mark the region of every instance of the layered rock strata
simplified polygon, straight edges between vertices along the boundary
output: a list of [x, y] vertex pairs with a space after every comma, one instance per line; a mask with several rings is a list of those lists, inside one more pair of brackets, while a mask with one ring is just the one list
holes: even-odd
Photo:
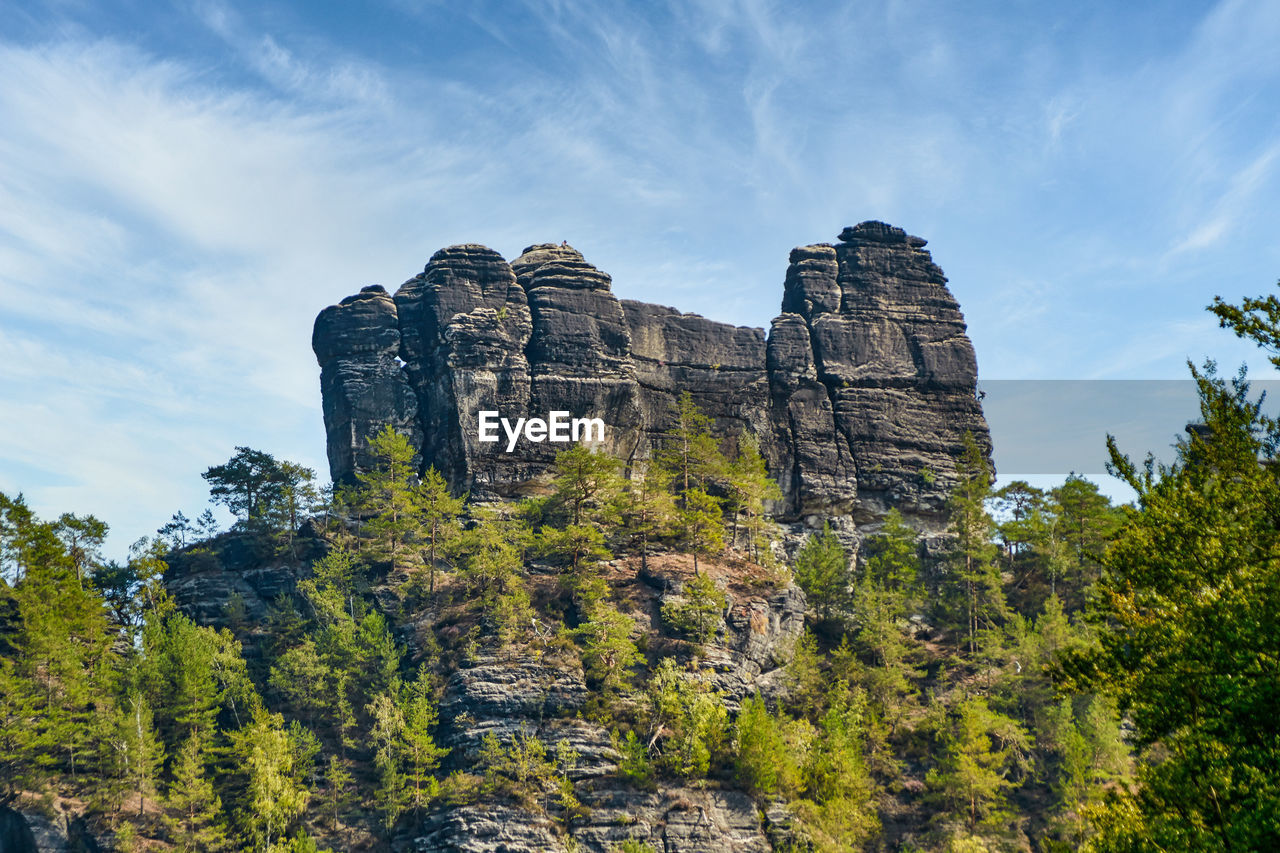
[[921, 240], [885, 223], [869, 222], [842, 230], [838, 242], [795, 248], [785, 277], [782, 311], [768, 332], [723, 324], [670, 308], [615, 298], [609, 277], [567, 245], [536, 244], [511, 263], [484, 246], [469, 244], [442, 249], [392, 296], [373, 286], [320, 313], [313, 337], [321, 378], [331, 475], [343, 482], [368, 463], [366, 439], [388, 423], [408, 436], [421, 453], [421, 463], [439, 468], [459, 490], [487, 498], [539, 491], [559, 444], [523, 441], [509, 454], [505, 442], [479, 442], [477, 413], [491, 409], [512, 420], [566, 410], [574, 417], [600, 417], [607, 423], [605, 449], [629, 461], [649, 455], [672, 426], [677, 397], [687, 390], [730, 444], [745, 430], [757, 436], [770, 469], [784, 487], [781, 517], [845, 515], [875, 519], [890, 505], [914, 515], [936, 514], [952, 481], [966, 431], [989, 452], [989, 435], [976, 394], [976, 361], [958, 304]]

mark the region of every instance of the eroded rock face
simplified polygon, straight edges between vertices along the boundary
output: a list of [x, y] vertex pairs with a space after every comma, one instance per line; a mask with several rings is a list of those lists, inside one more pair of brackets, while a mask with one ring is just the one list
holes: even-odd
[[768, 437], [768, 383], [765, 371], [765, 336], [761, 329], [731, 326], [665, 307], [627, 300], [622, 303], [630, 331], [646, 431], [652, 444], [674, 426], [677, 401], [684, 391], [690, 392], [704, 412], [714, 419], [717, 432], [733, 440], [744, 430], [763, 437]]
[[[494, 736], [503, 746], [534, 735], [551, 751], [563, 742], [578, 756], [566, 772], [584, 809], [567, 823], [555, 798], [544, 796], [536, 805], [495, 794], [460, 803], [441, 803], [417, 822], [398, 849], [464, 853], [526, 853], [576, 850], [585, 853], [608, 853], [629, 838], [672, 853], [770, 851], [773, 830], [751, 798], [742, 792], [663, 785], [652, 791], [630, 786], [618, 771], [619, 756], [609, 729], [594, 720], [588, 702], [591, 696], [578, 657], [536, 644], [519, 652], [490, 648], [451, 673], [444, 685], [437, 742], [449, 750], [444, 769], [478, 773], [484, 738]], [[732, 582], [733, 569], [713, 564], [706, 568], [726, 584], [726, 603], [713, 639], [697, 648], [712, 687], [732, 711], [746, 695], [774, 693], [803, 628], [804, 596], [794, 585], [756, 587]], [[655, 615], [688, 577], [688, 567], [659, 566], [642, 578], [631, 563], [616, 560], [604, 569], [638, 631], [654, 643], [673, 643], [675, 634]], [[692, 654], [694, 646], [685, 644], [682, 654]]]
[[754, 434], [786, 497], [777, 511], [784, 519], [839, 515], [874, 521], [892, 505], [917, 518], [940, 514], [966, 431], [989, 452], [989, 435], [976, 394], [976, 361], [958, 305], [921, 240], [885, 223], [869, 222], [842, 230], [838, 242], [793, 249], [786, 274], [781, 312], [769, 331], [736, 327], [659, 306], [616, 299], [609, 278], [568, 245], [535, 244], [510, 264], [490, 248], [472, 244], [444, 248], [391, 298], [376, 285], [320, 313], [312, 343], [319, 360], [332, 476], [342, 482], [367, 464], [366, 438], [386, 423], [401, 431], [421, 450], [421, 463], [441, 469], [457, 489], [485, 499], [540, 491], [559, 445], [524, 441], [508, 454], [505, 441], [479, 442], [477, 418], [482, 409], [513, 419], [562, 410], [574, 417], [601, 417], [608, 425], [604, 448], [626, 460], [647, 456], [670, 428], [678, 395], [688, 390], [729, 443], [744, 431]]
[[336, 476], [369, 467], [367, 440], [387, 424], [407, 435], [415, 447], [423, 443], [418, 404], [400, 362], [401, 342], [398, 313], [394, 301], [381, 286], [373, 285], [321, 312], [314, 326], [312, 345], [321, 367], [321, 384], [330, 468]]
[[878, 221], [844, 229], [836, 246], [807, 247], [793, 252], [783, 304], [803, 316], [809, 329], [815, 367], [832, 403], [836, 428], [846, 441], [855, 464], [860, 498], [872, 511], [896, 504], [914, 510], [939, 510], [954, 481], [955, 461], [962, 451], [966, 431], [989, 453], [989, 433], [975, 392], [978, 366], [958, 304], [946, 287], [946, 278], [924, 249], [925, 241]]

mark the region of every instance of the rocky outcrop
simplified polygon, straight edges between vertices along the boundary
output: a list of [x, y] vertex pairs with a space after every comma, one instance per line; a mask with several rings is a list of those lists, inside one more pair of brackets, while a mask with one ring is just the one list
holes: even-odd
[[777, 511], [784, 518], [842, 515], [873, 521], [892, 505], [918, 517], [938, 516], [967, 431], [989, 453], [989, 434], [976, 395], [976, 361], [958, 305], [921, 240], [884, 223], [868, 222], [842, 230], [838, 242], [793, 249], [785, 278], [782, 310], [769, 332], [719, 323], [669, 308], [615, 298], [610, 278], [568, 245], [535, 244], [509, 264], [493, 250], [472, 244], [444, 248], [391, 298], [376, 285], [323, 311], [312, 341], [319, 361], [332, 476], [345, 481], [368, 462], [364, 441], [385, 423], [405, 433], [420, 451], [422, 464], [439, 468], [458, 489], [483, 498], [539, 491], [558, 445], [521, 439], [510, 454], [505, 441], [479, 442], [478, 412], [490, 409], [513, 421], [558, 410], [606, 421], [605, 449], [628, 461], [649, 454], [672, 424], [676, 399], [687, 390], [730, 444], [743, 430], [754, 434], [786, 497]]
[[90, 832], [82, 816], [58, 812], [52, 818], [36, 812], [23, 812], [4, 806], [0, 806], [0, 853], [99, 853], [103, 848]]
[[845, 441], [856, 469], [859, 498], [873, 512], [894, 504], [907, 504], [906, 509], [936, 509], [954, 481], [955, 461], [962, 452], [966, 432], [990, 453], [989, 435], [976, 394], [977, 365], [958, 304], [946, 287], [946, 278], [924, 249], [926, 241], [878, 221], [843, 229], [839, 244], [808, 246], [793, 251], [784, 290], [783, 311], [802, 317], [808, 330], [814, 368], [832, 406], [838, 444]]
[[327, 546], [310, 524], [304, 524], [294, 539], [290, 556], [279, 554], [274, 537], [251, 531], [230, 531], [192, 547], [172, 551], [166, 557], [165, 585], [175, 604], [185, 615], [202, 625], [235, 630], [246, 643], [243, 654], [250, 658], [258, 656], [261, 651], [245, 632], [266, 624], [273, 607], [278, 605], [280, 597], [292, 595], [306, 570], [301, 567], [325, 555]]
[[744, 430], [766, 437], [770, 435], [768, 420], [768, 384], [764, 368], [766, 343], [763, 330], [717, 323], [695, 314], [686, 314], [671, 308], [627, 300], [622, 303], [629, 327], [647, 434], [654, 444], [674, 425], [677, 400], [687, 390], [705, 413], [714, 419], [716, 431], [732, 441]]
[[[636, 788], [620, 776], [611, 732], [590, 709], [593, 695], [576, 654], [566, 654], [549, 638], [519, 652], [490, 646], [448, 674], [440, 703], [437, 742], [448, 749], [445, 769], [476, 773], [484, 739], [490, 735], [506, 746], [523, 737], [535, 737], [551, 751], [563, 742], [578, 756], [566, 773], [583, 808], [568, 821], [552, 796], [521, 804], [499, 794], [440, 804], [416, 823], [402, 847], [410, 850], [467, 853], [525, 853], [578, 850], [587, 853], [608, 853], [630, 838], [673, 853], [704, 853], [708, 851], [771, 851], [771, 830], [755, 802], [744, 792], [662, 785], [653, 790]], [[684, 555], [654, 555], [642, 573], [636, 559], [612, 560], [599, 569], [646, 643], [658, 656], [697, 654], [710, 688], [719, 692], [728, 710], [736, 711], [742, 699], [752, 694], [775, 695], [804, 628], [804, 595], [796, 586], [762, 583], [739, 566], [711, 561], [702, 567], [726, 595], [714, 637], [700, 646], [681, 640], [659, 616], [663, 604], [679, 596], [693, 569]]]
[[0, 853], [39, 853], [35, 838], [26, 820], [22, 814], [6, 806], [0, 805]]
[[330, 471], [347, 474], [368, 467], [367, 439], [387, 425], [407, 435], [415, 447], [423, 443], [418, 404], [400, 360], [401, 335], [396, 304], [381, 286], [373, 285], [321, 312], [314, 326], [312, 346], [321, 366], [321, 384]]

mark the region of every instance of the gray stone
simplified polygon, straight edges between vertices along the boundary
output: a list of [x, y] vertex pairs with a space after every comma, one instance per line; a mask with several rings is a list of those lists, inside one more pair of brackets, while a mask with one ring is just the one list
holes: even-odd
[[476, 417], [483, 408], [513, 419], [567, 410], [574, 417], [602, 417], [608, 425], [605, 449], [627, 461], [649, 455], [672, 426], [677, 398], [688, 390], [730, 448], [744, 430], [757, 436], [767, 464], [784, 489], [777, 516], [789, 522], [813, 515], [847, 516], [872, 525], [894, 506], [924, 530], [938, 528], [966, 431], [989, 454], [990, 438], [976, 394], [976, 361], [958, 305], [921, 240], [883, 222], [867, 222], [843, 229], [838, 242], [793, 249], [783, 288], [782, 309], [766, 339], [762, 330], [727, 325], [665, 307], [615, 298], [609, 278], [569, 245], [534, 244], [510, 264], [487, 247], [471, 244], [444, 248], [391, 298], [380, 288], [369, 288], [320, 314], [312, 343], [322, 367], [322, 388], [332, 476], [343, 481], [368, 463], [365, 441], [385, 423], [405, 433], [421, 452], [421, 463], [441, 469], [457, 490], [487, 500], [542, 492], [558, 445], [523, 441], [509, 454], [504, 442], [479, 443]]

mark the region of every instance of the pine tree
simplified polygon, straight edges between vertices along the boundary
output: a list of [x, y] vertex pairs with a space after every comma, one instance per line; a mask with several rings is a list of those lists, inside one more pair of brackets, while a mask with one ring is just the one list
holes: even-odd
[[169, 751], [175, 752], [191, 736], [208, 737], [214, 729], [216, 716], [222, 697], [217, 659], [219, 643], [213, 630], [195, 624], [183, 614], [174, 613], [166, 617], [157, 615], [147, 620], [142, 633], [142, 656], [139, 667], [139, 677], [153, 708], [157, 709], [156, 724]]
[[818, 608], [824, 621], [829, 620], [833, 611], [845, 609], [848, 603], [848, 592], [851, 581], [848, 555], [828, 524], [824, 524], [823, 531], [808, 537], [797, 555], [793, 571], [796, 582], [805, 593], [810, 605]]
[[178, 511], [172, 515], [170, 521], [156, 530], [159, 536], [166, 538], [172, 549], [177, 550], [186, 547], [188, 540], [194, 539], [196, 528], [182, 511]]
[[305, 716], [311, 726], [315, 726], [318, 714], [324, 711], [329, 705], [330, 690], [334, 674], [331, 668], [321, 659], [314, 641], [308, 636], [301, 644], [284, 653], [271, 668], [269, 683], [297, 714]]
[[312, 511], [319, 500], [319, 493], [314, 483], [316, 473], [313, 469], [288, 461], [281, 461], [279, 465], [278, 482], [278, 498], [270, 509], [272, 526], [283, 533], [286, 551], [296, 558], [295, 543], [296, 533], [300, 524], [301, 516]]
[[606, 602], [600, 601], [590, 608], [588, 618], [570, 634], [583, 641], [582, 657], [587, 676], [597, 683], [602, 691], [614, 691], [627, 687], [630, 669], [643, 660], [631, 636], [635, 629], [635, 621]]
[[404, 767], [404, 739], [406, 723], [402, 709], [390, 693], [378, 694], [365, 710], [372, 721], [370, 737], [375, 750], [374, 763], [379, 775], [379, 782], [374, 796], [378, 809], [381, 813], [384, 829], [389, 833], [405, 810], [410, 798]]
[[748, 536], [748, 548], [753, 557], [759, 561], [764, 528], [766, 503], [780, 500], [784, 495], [776, 480], [769, 476], [764, 460], [759, 451], [759, 440], [755, 435], [744, 432], [739, 439], [737, 456], [727, 469], [729, 504], [732, 526], [729, 540], [732, 547], [737, 547], [739, 516], [745, 515], [745, 526]]
[[713, 638], [720, 624], [722, 615], [727, 604], [726, 596], [709, 576], [702, 574], [695, 574], [683, 583], [680, 597], [670, 600], [662, 606], [661, 614], [665, 622], [696, 643], [707, 643]]
[[792, 721], [783, 713], [771, 714], [760, 696], [756, 695], [744, 699], [734, 725], [734, 772], [739, 781], [751, 789], [770, 796], [779, 795], [786, 799], [795, 798], [804, 787], [801, 762], [810, 749], [815, 736], [813, 728], [804, 720]]
[[332, 827], [337, 828], [341, 822], [341, 816], [352, 803], [352, 785], [354, 778], [350, 770], [350, 762], [337, 755], [330, 755], [327, 772], [326, 799], [326, 809], [329, 814]]
[[236, 453], [227, 463], [208, 468], [201, 476], [209, 483], [213, 501], [224, 505], [243, 522], [247, 524], [266, 520], [280, 499], [282, 480], [281, 464], [270, 454], [246, 447], [236, 447]]
[[662, 739], [661, 747], [657, 762], [663, 769], [685, 779], [706, 777], [713, 762], [722, 756], [727, 745], [727, 714], [720, 694], [712, 688], [704, 677], [684, 671], [670, 658], [663, 658], [654, 671], [647, 687], [647, 725], [650, 733], [649, 748]]
[[457, 521], [465, 506], [465, 499], [453, 497], [443, 476], [433, 467], [429, 467], [414, 492], [413, 503], [421, 518], [427, 539], [427, 550], [424, 556], [430, 571], [429, 593], [434, 594], [436, 570], [440, 549], [446, 549], [456, 540], [460, 533]]
[[866, 764], [867, 714], [863, 697], [839, 695], [821, 717], [802, 767], [804, 798], [796, 807], [802, 822], [820, 850], [850, 850], [871, 838], [879, 829], [874, 797], [875, 786]]
[[673, 483], [680, 498], [680, 509], [687, 509], [688, 495], [695, 487], [705, 492], [710, 484], [722, 478], [725, 472], [726, 464], [717, 439], [711, 433], [712, 420], [697, 406], [689, 392], [685, 390], [677, 402], [675, 424], [656, 456], [659, 464], [672, 474]]
[[24, 787], [36, 787], [27, 778], [32, 766], [30, 720], [34, 716], [37, 687], [33, 682], [19, 674], [16, 662], [0, 654], [0, 802], [8, 802], [14, 798], [18, 790]]
[[[1280, 753], [1275, 744], [1275, 709], [1280, 703], [1280, 646], [1274, 626], [1280, 623], [1280, 540], [1275, 520], [1280, 494], [1276, 472], [1277, 424], [1263, 414], [1242, 376], [1228, 383], [1211, 370], [1192, 372], [1200, 391], [1203, 429], [1180, 444], [1173, 466], [1135, 465], [1110, 442], [1112, 470], [1138, 492], [1138, 506], [1104, 553], [1101, 578], [1094, 589], [1098, 606], [1092, 620], [1099, 642], [1068, 655], [1062, 666], [1067, 688], [1104, 694], [1125, 710], [1134, 746], [1147, 753], [1133, 788], [1112, 791], [1090, 817], [1098, 835], [1091, 842], [1095, 849], [1259, 850], [1280, 848]], [[1221, 305], [1227, 318], [1269, 346], [1275, 338], [1251, 322], [1269, 322], [1264, 314], [1231, 314]]]
[[698, 556], [716, 554], [724, 549], [724, 529], [719, 500], [709, 494], [698, 486], [687, 491], [682, 497], [683, 504], [678, 514], [681, 539], [684, 545], [693, 556], [693, 567], [696, 575], [699, 571]]
[[410, 481], [415, 476], [414, 463], [415, 451], [406, 437], [388, 425], [368, 440], [368, 447], [374, 466], [356, 474], [359, 485], [354, 501], [361, 514], [366, 516], [365, 529], [373, 541], [375, 553], [388, 559], [396, 566], [408, 540], [421, 531], [422, 525], [415, 499], [416, 488]]
[[248, 725], [234, 733], [235, 751], [247, 776], [246, 801], [240, 813], [247, 834], [257, 849], [265, 851], [284, 838], [306, 809], [311, 795], [304, 781], [311, 770], [301, 762], [297, 739], [285, 726], [281, 715], [258, 710]]
[[1100, 577], [1102, 552], [1119, 526], [1120, 517], [1107, 496], [1100, 492], [1097, 485], [1073, 473], [1059, 486], [1049, 492], [1049, 510], [1055, 515], [1055, 533], [1064, 546], [1064, 567], [1068, 573], [1066, 578], [1073, 587], [1071, 599], [1083, 603], [1083, 591]]
[[604, 452], [594, 452], [584, 444], [578, 444], [567, 450], [558, 453], [555, 460], [552, 487], [555, 501], [564, 508], [569, 525], [581, 525], [599, 521], [604, 513], [612, 506], [621, 488], [621, 480], [618, 473], [620, 466], [617, 460]]
[[973, 697], [961, 701], [949, 712], [939, 731], [942, 753], [937, 766], [928, 772], [927, 783], [945, 809], [944, 813], [962, 820], [970, 834], [983, 828], [1002, 830], [1008, 817], [1007, 792], [1019, 784], [1019, 777], [1025, 775], [1030, 766], [1031, 736], [1015, 721], [990, 709], [985, 698]]
[[562, 527], [545, 526], [539, 531], [537, 546], [542, 553], [566, 561], [571, 574], [576, 575], [584, 569], [611, 558], [612, 554], [605, 545], [604, 533], [598, 528], [588, 524], [569, 524]]
[[622, 517], [625, 528], [634, 540], [638, 538], [642, 569], [647, 570], [648, 566], [647, 560], [650, 542], [669, 535], [675, 518], [675, 503], [669, 490], [673, 474], [657, 461], [638, 461], [634, 466], [621, 500]]
[[101, 549], [108, 532], [107, 524], [91, 515], [81, 517], [71, 513], [63, 513], [53, 525], [54, 532], [63, 543], [78, 580], [83, 584], [86, 577], [92, 568], [101, 561]]
[[150, 708], [142, 694], [136, 694], [126, 699], [120, 740], [122, 744], [123, 762], [126, 776], [138, 798], [138, 815], [143, 817], [146, 797], [155, 794], [158, 771], [164, 757], [163, 747], [155, 731]]
[[436, 745], [432, 733], [438, 720], [437, 708], [431, 693], [431, 676], [424, 664], [419, 671], [416, 679], [403, 687], [401, 703], [404, 725], [402, 731], [406, 781], [412, 789], [409, 802], [419, 814], [438, 794], [439, 784], [434, 775], [442, 759], [450, 750]]
[[981, 641], [999, 637], [996, 631], [1004, 615], [1005, 602], [999, 568], [995, 561], [995, 549], [992, 543], [993, 522], [986, 508], [986, 501], [991, 495], [991, 472], [983, 453], [971, 434], [965, 433], [963, 454], [957, 464], [958, 482], [950, 496], [951, 531], [956, 541], [952, 559], [962, 584], [966, 620], [966, 642], [970, 656], [977, 658]]
[[174, 834], [177, 848], [185, 853], [198, 853], [202, 851], [218, 851], [226, 849], [228, 844], [222, 813], [221, 801], [206, 773], [206, 749], [200, 736], [192, 735], [182, 744], [175, 757], [172, 770], [173, 780], [168, 789], [166, 804], [171, 816], [167, 820]]
[[107, 609], [96, 589], [82, 583], [72, 554], [58, 536], [57, 525], [41, 521], [26, 508], [20, 497], [16, 502], [0, 495], [5, 524], [0, 530], [0, 541], [7, 558], [17, 567], [13, 595], [22, 619], [14, 641], [17, 650], [15, 673], [30, 680], [37, 691], [30, 706], [30, 723], [23, 739], [31, 767], [49, 780], [58, 768], [65, 768], [74, 783], [79, 778], [87, 755], [95, 750], [94, 701], [110, 693], [118, 656], [112, 644], [117, 635], [107, 620]]
[[198, 518], [195, 524], [197, 535], [202, 539], [207, 540], [217, 536], [220, 531], [220, 526], [211, 510], [206, 508]]
[[787, 664], [786, 679], [788, 691], [793, 709], [799, 709], [814, 720], [817, 716], [825, 706], [829, 686], [827, 676], [823, 669], [823, 660], [819, 651], [816, 638], [812, 632], [806, 629], [796, 644], [791, 661]]

